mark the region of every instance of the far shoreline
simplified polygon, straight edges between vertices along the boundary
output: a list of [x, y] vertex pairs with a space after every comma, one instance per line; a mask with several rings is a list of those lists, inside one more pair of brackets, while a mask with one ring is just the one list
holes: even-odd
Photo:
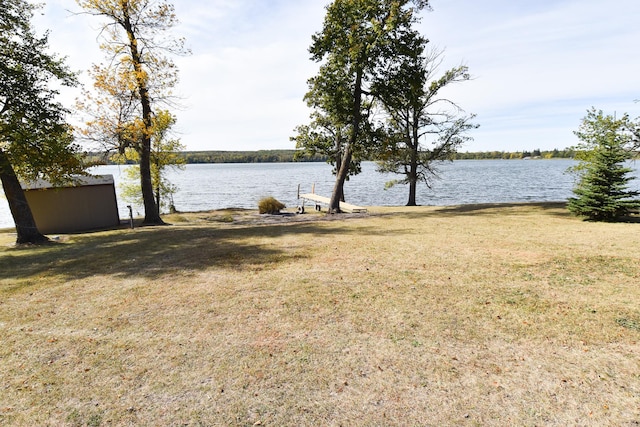
[[[311, 155], [305, 155], [294, 149], [278, 149], [274, 150], [238, 151], [213, 150], [209, 151], [183, 151], [178, 153], [184, 160], [186, 164], [213, 164], [268, 163], [327, 162], [329, 157], [321, 154]], [[574, 159], [576, 152], [569, 148], [548, 150], [516, 151], [512, 152], [500, 151], [462, 152], [455, 153], [450, 160], [540, 160], [563, 159]], [[96, 164], [118, 164], [112, 161], [108, 153], [88, 152], [87, 157], [90, 162]], [[366, 159], [363, 161], [375, 161], [375, 159]]]

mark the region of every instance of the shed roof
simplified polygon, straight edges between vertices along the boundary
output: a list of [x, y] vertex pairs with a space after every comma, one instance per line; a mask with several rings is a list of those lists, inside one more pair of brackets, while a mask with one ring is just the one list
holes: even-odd
[[114, 184], [114, 180], [113, 175], [87, 175], [85, 176], [76, 176], [72, 178], [70, 182], [59, 185], [55, 185], [50, 182], [43, 179], [39, 179], [34, 181], [25, 182], [21, 182], [22, 190], [31, 190], [57, 188], [67, 188], [85, 186], [108, 185]]

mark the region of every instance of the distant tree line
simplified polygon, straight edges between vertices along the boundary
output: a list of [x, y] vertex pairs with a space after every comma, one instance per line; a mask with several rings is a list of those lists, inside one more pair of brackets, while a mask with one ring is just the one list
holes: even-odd
[[[184, 151], [175, 153], [188, 164], [223, 163], [267, 163], [290, 162], [326, 162], [329, 158], [325, 155], [317, 154], [312, 156], [296, 154], [299, 150], [283, 150], [235, 151]], [[576, 151], [568, 148], [561, 150], [556, 149], [548, 151], [539, 150], [515, 152], [497, 151], [475, 152], [462, 152], [452, 153], [452, 160], [514, 159], [533, 158], [551, 159], [556, 158], [575, 158]], [[116, 164], [113, 160], [101, 153], [88, 153], [87, 159], [94, 164]], [[367, 160], [376, 161], [374, 157]]]
[[[296, 150], [261, 150], [257, 151], [185, 151], [179, 154], [185, 157], [186, 163], [268, 163], [293, 162]], [[327, 161], [327, 156], [318, 154], [313, 156], [303, 158], [295, 161], [314, 162], [323, 162]]]
[[471, 152], [460, 152], [454, 153], [453, 158], [455, 160], [470, 160], [493, 159], [525, 159], [529, 158], [548, 159], [561, 158], [565, 159], [570, 158], [574, 158], [576, 154], [575, 150], [571, 148], [566, 148], [562, 150], [555, 149], [551, 150], [543, 150], [537, 149], [530, 151], [513, 152], [501, 151]]

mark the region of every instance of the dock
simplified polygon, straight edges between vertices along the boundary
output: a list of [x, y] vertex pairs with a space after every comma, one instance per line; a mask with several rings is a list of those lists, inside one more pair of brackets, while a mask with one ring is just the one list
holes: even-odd
[[[310, 201], [316, 203], [316, 210], [320, 210], [320, 205], [323, 204], [328, 206], [330, 203], [330, 198], [322, 196], [315, 194], [315, 185], [313, 188], [311, 193], [300, 194], [300, 186], [298, 186], [298, 199], [303, 200], [300, 213], [304, 213], [304, 201]], [[367, 208], [351, 204], [350, 203], [340, 202], [340, 210], [344, 212], [357, 213], [367, 213]]]

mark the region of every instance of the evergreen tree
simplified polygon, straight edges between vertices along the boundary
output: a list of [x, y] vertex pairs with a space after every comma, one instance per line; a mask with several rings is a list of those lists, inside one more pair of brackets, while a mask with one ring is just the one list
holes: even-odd
[[633, 170], [623, 163], [632, 158], [632, 153], [626, 149], [631, 139], [630, 133], [625, 132], [625, 124], [629, 121], [626, 115], [619, 119], [609, 116], [605, 116], [602, 112], [591, 109], [583, 120], [580, 130], [576, 134], [583, 142], [577, 147], [581, 163], [574, 169], [581, 176], [573, 191], [576, 196], [569, 199], [568, 208], [574, 214], [595, 221], [613, 221], [621, 219], [635, 209], [640, 208], [640, 200], [634, 199], [640, 192], [628, 190], [628, 183], [634, 178], [627, 175]]

